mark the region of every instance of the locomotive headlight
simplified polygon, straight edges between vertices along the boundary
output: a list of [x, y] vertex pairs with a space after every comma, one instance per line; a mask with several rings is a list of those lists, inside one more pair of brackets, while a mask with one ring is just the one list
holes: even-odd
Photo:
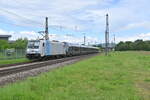
[[31, 51], [28, 49], [27, 48], [26, 53], [29, 53]]

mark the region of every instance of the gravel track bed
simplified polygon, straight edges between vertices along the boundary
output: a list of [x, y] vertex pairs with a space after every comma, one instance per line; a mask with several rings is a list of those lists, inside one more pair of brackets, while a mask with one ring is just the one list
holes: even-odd
[[65, 66], [65, 65], [69, 65], [77, 62], [87, 58], [93, 57], [95, 55], [90, 55], [92, 56], [82, 57], [80, 58], [67, 61], [66, 61], [59, 63], [51, 65], [48, 65], [43, 67], [32, 69], [30, 70], [17, 73], [2, 77], [0, 77], [0, 87], [2, 87], [8, 84], [10, 84], [20, 80], [24, 80], [28, 78], [29, 77], [36, 76], [44, 72], [48, 72], [52, 70], [53, 69], [54, 69]]

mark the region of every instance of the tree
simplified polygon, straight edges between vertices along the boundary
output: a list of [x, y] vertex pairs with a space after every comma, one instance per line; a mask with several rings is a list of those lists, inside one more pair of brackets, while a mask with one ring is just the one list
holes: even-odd
[[4, 40], [0, 40], [0, 50], [8, 48], [10, 48], [10, 46], [8, 42], [9, 41]]
[[150, 51], [150, 41], [137, 40], [133, 42], [129, 41], [124, 42], [120, 42], [117, 44], [115, 49], [118, 51], [122, 51], [131, 50], [141, 50]]
[[127, 49], [127, 45], [123, 42], [121, 42], [117, 44], [115, 48], [115, 50], [120, 51], [126, 51]]
[[28, 42], [27, 38], [21, 39], [23, 38], [16, 40], [12, 45], [13, 48], [18, 49], [25, 49], [27, 45]]
[[8, 41], [4, 40], [0, 40], [0, 50], [4, 49], [8, 49], [12, 48], [17, 49], [25, 49], [27, 45], [28, 41], [27, 38], [23, 38], [25, 39], [19, 39], [17, 40], [13, 43], [9, 43]]

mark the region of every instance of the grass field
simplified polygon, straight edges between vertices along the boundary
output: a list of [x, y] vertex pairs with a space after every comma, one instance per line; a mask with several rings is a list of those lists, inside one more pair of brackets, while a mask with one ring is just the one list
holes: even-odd
[[5, 60], [0, 60], [0, 66], [8, 64], [13, 64], [17, 63], [28, 62], [29, 60], [25, 58], [17, 58], [19, 59], [15, 59]]
[[0, 100], [150, 100], [150, 52], [114, 52], [116, 53], [111, 53], [111, 55], [107, 57], [100, 55], [90, 59], [79, 62], [78, 63], [61, 68], [52, 71], [47, 73], [45, 73], [37, 77], [33, 77], [28, 79], [28, 80], [18, 83], [13, 84], [0, 89]]

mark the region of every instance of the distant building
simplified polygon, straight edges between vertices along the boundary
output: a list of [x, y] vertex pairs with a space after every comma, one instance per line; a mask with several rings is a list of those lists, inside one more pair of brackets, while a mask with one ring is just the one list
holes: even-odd
[[7, 40], [8, 41], [11, 36], [12, 35], [0, 35], [0, 40]]

